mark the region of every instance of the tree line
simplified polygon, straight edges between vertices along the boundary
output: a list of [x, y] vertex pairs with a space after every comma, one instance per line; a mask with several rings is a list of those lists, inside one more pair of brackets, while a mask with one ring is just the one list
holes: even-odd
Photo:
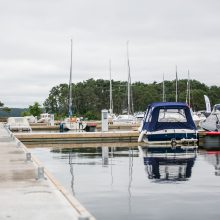
[[[102, 79], [88, 79], [88, 80], [74, 84], [72, 84], [72, 96], [73, 98], [72, 103], [74, 115], [86, 117], [90, 119], [100, 119], [102, 109], [109, 109], [110, 97], [109, 87], [110, 81]], [[146, 83], [140, 82], [136, 82], [131, 85], [134, 112], [144, 111], [149, 103], [160, 101], [162, 101], [163, 93], [163, 83], [161, 82]], [[58, 117], [63, 117], [67, 115], [68, 111], [69, 89], [67, 84], [61, 84], [56, 86], [55, 86], [50, 90], [49, 95], [43, 104], [46, 112], [55, 114]], [[207, 95], [210, 99], [211, 105], [213, 105], [220, 102], [220, 87], [214, 86], [210, 87], [196, 80], [191, 80], [190, 83], [191, 87], [190, 91], [191, 97], [191, 107], [196, 111], [205, 109], [204, 95]], [[116, 81], [112, 80], [113, 112], [120, 115], [127, 107], [127, 81]], [[165, 89], [165, 95], [166, 101], [176, 101], [176, 81], [164, 81]], [[185, 102], [186, 100], [187, 79], [178, 80], [178, 101]]]

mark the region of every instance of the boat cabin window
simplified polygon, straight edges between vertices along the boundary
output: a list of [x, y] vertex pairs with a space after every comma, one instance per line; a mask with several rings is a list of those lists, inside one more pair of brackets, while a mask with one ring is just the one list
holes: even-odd
[[146, 120], [145, 121], [147, 122], [151, 122], [152, 116], [152, 112], [154, 108], [150, 108], [148, 111], [148, 114], [146, 116]]
[[185, 110], [183, 109], [160, 109], [158, 120], [158, 122], [187, 122], [186, 116], [185, 114]]

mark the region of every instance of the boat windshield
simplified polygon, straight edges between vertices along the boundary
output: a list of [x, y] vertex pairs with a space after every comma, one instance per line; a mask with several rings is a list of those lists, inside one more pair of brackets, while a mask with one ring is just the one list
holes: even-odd
[[185, 114], [185, 110], [183, 109], [160, 109], [158, 120], [158, 122], [187, 122], [186, 116]]
[[220, 104], [216, 104], [213, 109], [213, 112], [218, 113], [220, 113]]

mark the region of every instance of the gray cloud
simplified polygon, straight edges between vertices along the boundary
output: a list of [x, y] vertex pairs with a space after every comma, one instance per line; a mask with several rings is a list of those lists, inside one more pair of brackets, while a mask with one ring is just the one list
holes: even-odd
[[191, 73], [191, 78], [199, 80], [210, 85], [220, 85], [220, 64], [219, 60], [220, 54], [220, 45], [219, 41], [220, 35], [220, 2], [216, 0], [169, 0], [165, 1], [161, 0], [150, 1], [146, 0], [82, 0], [78, 1], [74, 0], [18, 0], [1, 0], [0, 15], [0, 100], [10, 107], [26, 107], [36, 101], [42, 103], [49, 94], [49, 90], [55, 85], [68, 82], [70, 59], [70, 37], [74, 40], [73, 57], [73, 79], [75, 83], [90, 78], [109, 78], [108, 69], [108, 64], [110, 57], [112, 61], [112, 75], [115, 80], [127, 80], [126, 51], [126, 41], [129, 40], [132, 80], [146, 82], [161, 81], [164, 72], [166, 80], [173, 80], [175, 76], [175, 66], [178, 65], [179, 78], [186, 78], [188, 69]]

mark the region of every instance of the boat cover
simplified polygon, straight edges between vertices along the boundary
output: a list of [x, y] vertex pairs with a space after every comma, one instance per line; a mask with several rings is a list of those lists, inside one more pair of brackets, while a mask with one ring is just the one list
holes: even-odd
[[[187, 129], [196, 130], [196, 127], [194, 121], [193, 121], [189, 106], [185, 103], [179, 102], [155, 102], [151, 104], [147, 107], [146, 113], [147, 111], [146, 116], [151, 113], [151, 121], [149, 122], [144, 121], [142, 130], [146, 130], [151, 132], [165, 129]], [[186, 118], [186, 122], [158, 122], [158, 120], [160, 109], [184, 109]]]

